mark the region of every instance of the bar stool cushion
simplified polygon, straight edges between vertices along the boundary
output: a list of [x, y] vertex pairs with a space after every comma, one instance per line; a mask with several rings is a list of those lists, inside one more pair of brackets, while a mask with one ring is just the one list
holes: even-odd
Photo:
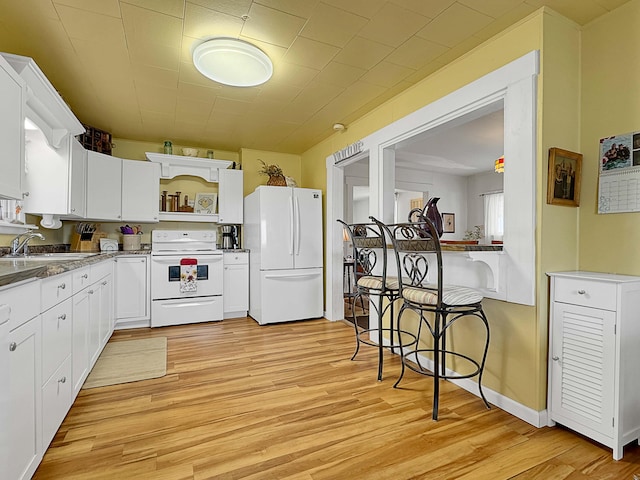
[[[460, 306], [477, 304], [481, 302], [483, 297], [480, 293], [470, 288], [459, 286], [447, 285], [443, 285], [443, 293], [442, 304], [452, 306]], [[438, 297], [437, 285], [429, 285], [424, 288], [420, 288], [407, 286], [404, 287], [402, 293], [404, 299], [415, 304], [430, 305], [437, 305]]]
[[[378, 276], [364, 276], [358, 279], [357, 284], [359, 287], [364, 288], [371, 290], [382, 290], [383, 284], [382, 277]], [[386, 282], [386, 286], [387, 290], [399, 290], [399, 283], [397, 277], [387, 277]]]

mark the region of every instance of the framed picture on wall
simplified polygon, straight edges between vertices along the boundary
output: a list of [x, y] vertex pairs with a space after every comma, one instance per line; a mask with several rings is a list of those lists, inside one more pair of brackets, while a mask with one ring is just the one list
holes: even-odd
[[443, 213], [442, 215], [443, 233], [455, 233], [455, 214], [453, 213]]
[[558, 205], [571, 206], [575, 207], [579, 206], [582, 154], [569, 151], [554, 147], [549, 149], [548, 183], [547, 200], [547, 204]]

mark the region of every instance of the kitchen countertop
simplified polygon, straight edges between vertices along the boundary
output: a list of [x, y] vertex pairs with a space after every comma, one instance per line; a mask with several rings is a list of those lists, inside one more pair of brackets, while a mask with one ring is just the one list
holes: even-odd
[[40, 261], [36, 259], [25, 261], [17, 257], [15, 262], [0, 262], [0, 288], [9, 285], [32, 279], [38, 279], [45, 278], [87, 266], [111, 258], [121, 255], [149, 254], [151, 250], [137, 250], [135, 251], [98, 252], [94, 255], [89, 256], [79, 259], [66, 259], [62, 258], [54, 260], [44, 260]]

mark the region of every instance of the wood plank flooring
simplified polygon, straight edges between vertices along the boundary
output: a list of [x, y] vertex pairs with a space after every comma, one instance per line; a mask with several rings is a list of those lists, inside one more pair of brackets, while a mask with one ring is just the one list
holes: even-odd
[[364, 347], [354, 361], [349, 361], [354, 349], [353, 328], [345, 323], [320, 320], [263, 326], [244, 318], [215, 323], [116, 332], [110, 341], [164, 336], [168, 338], [167, 375], [162, 378], [81, 391], [36, 472], [34, 479], [152, 479], [156, 480], [217, 479], [339, 480], [344, 479], [466, 479], [480, 480], [519, 479], [569, 480], [598, 479], [631, 479], [640, 472], [640, 446], [627, 445], [623, 461], [614, 462], [611, 451], [561, 427], [537, 429], [496, 408], [487, 410], [479, 398], [447, 382], [442, 383], [440, 421], [431, 421], [431, 380], [408, 371], [399, 389], [392, 388], [400, 367], [399, 358], [385, 352], [385, 380], [376, 382], [376, 349]]

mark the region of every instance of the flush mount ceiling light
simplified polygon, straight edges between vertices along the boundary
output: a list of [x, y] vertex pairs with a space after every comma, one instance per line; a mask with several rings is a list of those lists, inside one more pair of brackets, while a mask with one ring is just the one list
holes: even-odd
[[208, 78], [216, 82], [231, 86], [244, 87], [256, 86], [264, 83], [271, 78], [273, 71], [273, 66], [269, 57], [262, 51], [250, 43], [241, 40], [230, 38], [216, 38], [204, 42], [196, 47], [193, 52], [193, 62], [198, 71]]
[[496, 160], [495, 159], [494, 170], [497, 173], [504, 173], [504, 156], [502, 156]]

